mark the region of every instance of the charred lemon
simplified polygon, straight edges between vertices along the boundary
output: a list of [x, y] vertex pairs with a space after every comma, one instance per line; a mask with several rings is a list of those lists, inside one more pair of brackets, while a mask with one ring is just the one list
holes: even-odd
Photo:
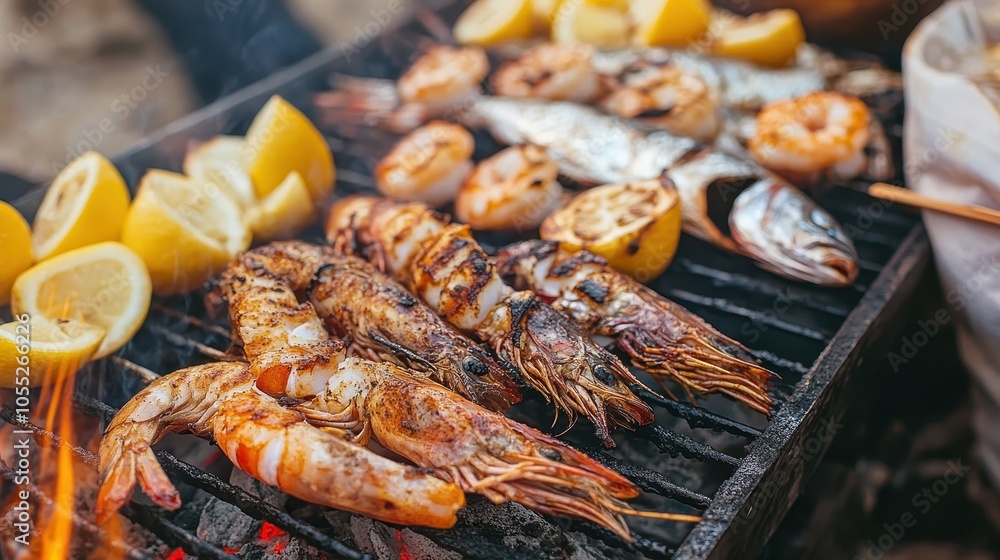
[[719, 56], [741, 59], [763, 65], [772, 66], [783, 66], [793, 59], [799, 46], [805, 41], [805, 34], [801, 20], [797, 12], [789, 9], [779, 9], [764, 13], [751, 15], [747, 18], [735, 18], [720, 25], [712, 44], [712, 52]]
[[541, 226], [541, 237], [546, 240], [558, 241], [564, 249], [571, 251], [587, 250], [605, 258], [612, 267], [643, 282], [649, 281], [662, 273], [670, 263], [677, 249], [681, 227], [681, 213], [679, 197], [673, 184], [658, 179], [628, 183], [605, 185], [588, 190], [577, 196], [564, 208], [549, 215]]

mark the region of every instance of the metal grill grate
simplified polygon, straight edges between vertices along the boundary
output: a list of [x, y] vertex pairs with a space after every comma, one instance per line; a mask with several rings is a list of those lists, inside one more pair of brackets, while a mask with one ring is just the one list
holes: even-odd
[[[805, 461], [797, 451], [821, 418], [836, 420], [844, 406], [843, 392], [868, 351], [902, 322], [901, 304], [928, 258], [926, 239], [915, 217], [849, 188], [836, 188], [815, 197], [850, 231], [861, 257], [861, 274], [853, 288], [835, 290], [786, 281], [755, 267], [750, 261], [724, 252], [685, 236], [673, 266], [651, 286], [699, 315], [725, 333], [747, 344], [764, 364], [782, 376], [772, 391], [779, 406], [770, 422], [721, 398], [708, 398], [701, 408], [638, 391], [657, 410], [658, 424], [618, 438], [623, 446], [611, 451], [597, 449], [583, 426], [562, 437], [633, 481], [647, 493], [676, 502], [670, 507], [702, 511], [705, 520], [691, 530], [667, 534], [650, 524], [634, 523], [635, 550], [654, 558], [723, 558], [761, 546], [794, 500], [793, 489], [805, 479], [821, 452]], [[404, 57], [427, 32], [417, 18], [347, 62], [335, 51], [325, 52], [185, 118], [115, 161], [131, 185], [148, 167], [179, 168], [187, 140], [242, 132], [270, 94], [279, 93], [304, 108], [313, 94], [325, 89], [332, 72], [388, 77], [399, 73]], [[82, 413], [108, 421], [128, 396], [161, 374], [193, 364], [222, 359], [229, 344], [229, 330], [208, 320], [201, 293], [187, 297], [156, 300], [143, 329], [123, 351], [91, 367], [106, 387], [126, 387], [125, 392], [75, 395], [76, 406]], [[371, 557], [332, 537], [328, 529], [310, 524], [162, 450], [156, 455], [173, 481], [199, 489], [334, 556], [354, 559]], [[337, 161], [339, 194], [372, 190], [371, 165], [388, 146], [377, 136], [364, 138], [329, 137]], [[162, 542], [203, 558], [229, 558], [229, 554], [174, 523], [168, 511], [132, 502], [122, 513], [151, 531]], [[461, 523], [452, 531], [414, 529], [435, 542], [470, 558], [506, 558], [523, 557], [499, 541], [490, 526]], [[582, 521], [560, 522], [563, 529], [581, 532], [625, 551], [628, 545], [608, 532]], [[36, 210], [42, 194], [39, 188], [16, 205], [29, 217]], [[517, 419], [542, 427], [549, 424], [528, 404]], [[58, 438], [28, 425], [44, 445], [60, 445]], [[84, 463], [96, 467], [96, 458], [87, 450], [76, 448], [73, 453]], [[477, 136], [478, 152], [498, 149], [487, 137]], [[148, 558], [148, 554], [119, 543], [131, 558]], [[319, 229], [305, 233], [305, 240], [321, 242]], [[101, 539], [100, 530], [80, 520], [87, 532]], [[458, 7], [452, 6], [441, 12], [446, 19], [455, 17]], [[0, 419], [14, 423], [10, 409], [1, 410]], [[510, 239], [490, 238], [485, 241], [498, 245]], [[0, 474], [9, 480], [9, 469], [0, 464]], [[898, 144], [899, 126], [889, 128]], [[795, 470], [794, 476], [779, 476], [783, 470]], [[887, 118], [900, 123], [899, 111]]]

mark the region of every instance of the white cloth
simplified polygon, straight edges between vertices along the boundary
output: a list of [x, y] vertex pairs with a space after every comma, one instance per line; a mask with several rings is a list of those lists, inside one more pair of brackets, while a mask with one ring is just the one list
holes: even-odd
[[[1000, 105], [989, 89], [977, 86], [967, 73], [954, 71], [956, 64], [967, 67], [983, 53], [984, 43], [973, 6], [967, 1], [948, 2], [919, 24], [904, 46], [903, 63], [907, 111], [904, 140], [907, 186], [925, 195], [959, 203], [971, 203], [1000, 209]], [[949, 322], [955, 320], [962, 360], [975, 377], [976, 405], [974, 416], [981, 462], [1000, 488], [1000, 228], [931, 212], [923, 213], [947, 300]]]

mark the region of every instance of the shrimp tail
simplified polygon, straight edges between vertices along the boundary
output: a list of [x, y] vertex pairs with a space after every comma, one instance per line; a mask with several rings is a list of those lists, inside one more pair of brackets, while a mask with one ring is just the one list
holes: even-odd
[[146, 444], [142, 450], [132, 449], [123, 450], [102, 473], [96, 508], [97, 521], [102, 522], [107, 520], [131, 499], [137, 481], [154, 503], [170, 511], [176, 510], [182, 505], [179, 493], [159, 464], [151, 448]]
[[248, 390], [254, 381], [248, 364], [236, 362], [219, 362], [190, 367], [159, 378], [134, 396], [118, 413], [109, 425], [100, 445], [100, 486], [96, 503], [98, 520], [106, 520], [128, 502], [132, 495], [137, 482], [153, 502], [169, 510], [175, 510], [181, 506], [178, 492], [158, 462], [151, 446], [169, 431], [184, 431], [203, 435], [211, 432], [217, 403], [233, 393]]
[[623, 426], [643, 425], [653, 422], [653, 411], [628, 389], [630, 385], [642, 385], [631, 372], [606, 350], [598, 345], [561, 315], [530, 292], [514, 292], [501, 308], [506, 319], [510, 321], [510, 328], [496, 329], [504, 334], [497, 337], [494, 343], [497, 354], [518, 366], [527, 382], [548, 398], [552, 399], [560, 410], [567, 411], [571, 426], [579, 413], [593, 421], [597, 435], [607, 447], [615, 446], [608, 429], [608, 417], [612, 416]]

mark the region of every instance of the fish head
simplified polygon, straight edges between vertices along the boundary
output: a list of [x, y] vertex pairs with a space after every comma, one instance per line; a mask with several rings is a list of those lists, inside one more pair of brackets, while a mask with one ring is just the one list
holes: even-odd
[[732, 238], [745, 253], [759, 261], [762, 267], [791, 278], [829, 286], [846, 286], [852, 284], [858, 273], [857, 254], [852, 242], [834, 218], [800, 191], [778, 179], [768, 177], [759, 181], [741, 193], [735, 200], [729, 219]]

